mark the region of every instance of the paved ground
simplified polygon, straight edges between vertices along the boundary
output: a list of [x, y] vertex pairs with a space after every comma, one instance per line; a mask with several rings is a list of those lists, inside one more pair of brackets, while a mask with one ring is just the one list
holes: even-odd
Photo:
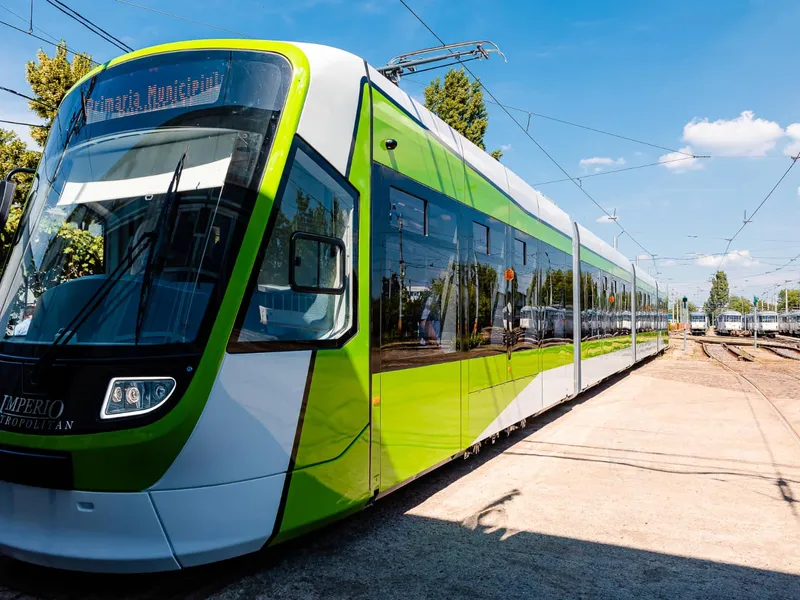
[[[138, 578], [90, 577], [37, 569], [8, 560], [0, 561], [0, 598], [105, 598], [208, 597], [224, 600], [252, 598], [438, 598], [800, 598], [800, 445], [769, 405], [739, 378], [706, 358], [699, 346], [691, 342], [685, 354], [680, 347], [585, 397], [561, 407], [474, 458], [453, 463], [394, 494], [364, 512], [313, 537], [274, 552], [175, 575]], [[800, 367], [782, 365], [779, 374], [766, 365], [740, 365], [760, 382], [798, 379]], [[800, 394], [777, 393], [781, 408], [800, 430]]]

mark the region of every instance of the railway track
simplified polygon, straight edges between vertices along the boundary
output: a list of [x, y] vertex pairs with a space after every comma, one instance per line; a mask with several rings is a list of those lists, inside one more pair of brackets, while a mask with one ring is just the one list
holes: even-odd
[[[715, 352], [711, 351], [711, 344], [706, 343], [702, 343], [703, 351], [708, 357], [717, 362], [728, 371], [751, 386], [761, 398], [768, 403], [776, 414], [783, 425], [799, 445], [800, 443], [800, 433], [792, 424], [780, 409], [758, 385], [749, 377], [732, 368], [726, 361], [720, 359]], [[724, 344], [723, 345], [729, 354], [736, 355], [731, 349]], [[793, 376], [796, 380], [800, 378]]]
[[800, 344], [797, 338], [795, 338], [778, 334], [773, 338], [780, 342], [785, 343], [794, 347], [800, 349]]
[[781, 348], [766, 346], [764, 348], [777, 355], [783, 358], [794, 360], [800, 360], [800, 350], [796, 350], [787, 348]]

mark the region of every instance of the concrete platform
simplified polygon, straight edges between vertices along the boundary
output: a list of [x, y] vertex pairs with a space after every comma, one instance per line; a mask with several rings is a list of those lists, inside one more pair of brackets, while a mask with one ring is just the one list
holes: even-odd
[[[49, 572], [8, 561], [0, 562], [0, 599], [38, 597], [144, 598], [209, 596], [222, 600], [253, 598], [438, 598], [800, 598], [800, 446], [767, 403], [733, 375], [690, 349], [660, 358], [574, 402], [562, 406], [472, 459], [456, 461], [390, 496], [360, 515], [278, 551], [176, 575], [121, 580]], [[781, 400], [796, 408], [800, 398]]]

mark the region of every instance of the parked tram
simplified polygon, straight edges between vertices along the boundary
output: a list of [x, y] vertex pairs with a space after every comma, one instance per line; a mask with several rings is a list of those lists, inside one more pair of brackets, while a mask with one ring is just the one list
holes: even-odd
[[793, 311], [788, 313], [783, 312], [778, 315], [778, 330], [780, 334], [792, 336], [800, 335], [800, 311]]
[[[324, 46], [243, 40], [212, 40], [169, 44], [135, 52], [96, 67], [68, 93], [55, 117], [0, 287], [0, 551], [25, 561], [73, 570], [123, 572], [175, 570], [231, 558], [281, 543], [347, 515], [667, 346], [665, 288], [500, 163], [467, 140], [356, 55]], [[73, 265], [68, 251], [75, 240], [99, 247], [94, 264]]]
[[744, 329], [742, 312], [727, 310], [718, 315], [715, 322], [715, 330], [718, 335], [741, 335]]
[[744, 315], [744, 331], [749, 335], [753, 335], [757, 332], [759, 336], [766, 336], [773, 337], [778, 333], [779, 327], [779, 316], [777, 312], [773, 311], [760, 311], [757, 313], [751, 313]]
[[701, 312], [692, 312], [690, 315], [690, 330], [693, 335], [704, 335], [708, 329], [708, 318], [706, 314]]

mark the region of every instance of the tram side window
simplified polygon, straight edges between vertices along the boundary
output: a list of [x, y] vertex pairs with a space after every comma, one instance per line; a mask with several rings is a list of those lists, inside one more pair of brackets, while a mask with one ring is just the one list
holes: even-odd
[[564, 252], [546, 243], [541, 243], [541, 253], [542, 281], [540, 297], [544, 306], [543, 313], [542, 336], [544, 345], [555, 345], [569, 342], [571, 334], [568, 321], [568, 308], [571, 304], [571, 270], [567, 268], [571, 263], [571, 258]]
[[418, 198], [395, 188], [390, 188], [390, 212], [387, 226], [374, 222], [376, 239], [379, 243], [383, 257], [373, 268], [379, 278], [381, 290], [381, 370], [388, 370], [421, 366], [457, 359], [459, 288], [459, 241], [457, 233], [458, 213], [454, 202], [441, 198], [431, 201]]
[[[473, 222], [472, 250], [468, 259], [465, 276], [467, 311], [468, 319], [466, 325], [468, 329], [470, 354], [474, 356], [482, 356], [506, 351], [505, 340], [505, 331], [510, 305], [506, 306], [506, 283], [504, 279], [505, 255], [506, 225], [494, 219], [486, 218], [486, 224]], [[478, 212], [470, 213], [476, 218], [480, 218]]]
[[512, 283], [510, 302], [512, 304], [513, 322], [511, 329], [512, 333], [512, 351], [516, 351], [534, 348], [538, 342], [540, 314], [538, 288], [537, 249], [538, 241], [524, 233], [514, 230], [514, 279]]
[[581, 261], [581, 320], [582, 338], [585, 340], [601, 337], [602, 333], [601, 326], [601, 309], [598, 284], [598, 268], [588, 263]]
[[353, 272], [355, 261], [354, 237], [356, 194], [346, 181], [330, 168], [301, 148], [297, 148], [285, 188], [280, 199], [279, 210], [265, 249], [263, 259], [238, 338], [239, 342], [295, 342], [335, 340], [351, 329], [353, 318]]

